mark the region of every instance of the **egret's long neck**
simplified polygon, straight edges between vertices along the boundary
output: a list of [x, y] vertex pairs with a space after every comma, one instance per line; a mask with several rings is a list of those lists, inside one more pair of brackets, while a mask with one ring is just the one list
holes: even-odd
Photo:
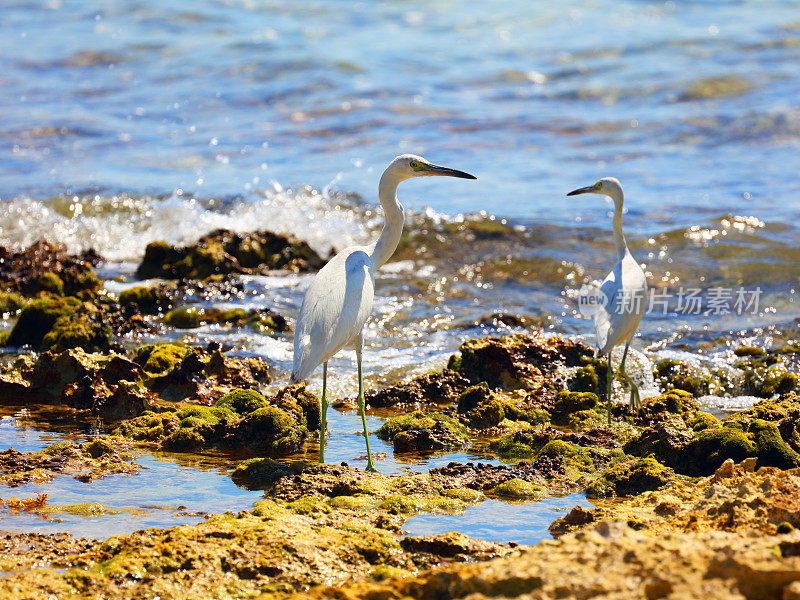
[[625, 254], [628, 249], [622, 228], [623, 200], [623, 194], [621, 190], [618, 191], [614, 190], [610, 195], [614, 203], [615, 209], [613, 219], [613, 234], [618, 256], [621, 259]]
[[397, 247], [401, 236], [404, 223], [404, 211], [402, 206], [396, 198], [396, 190], [401, 180], [394, 175], [384, 172], [379, 183], [379, 200], [384, 212], [385, 221], [382, 231], [375, 244], [374, 251], [372, 255], [374, 267], [376, 270], [390, 259]]

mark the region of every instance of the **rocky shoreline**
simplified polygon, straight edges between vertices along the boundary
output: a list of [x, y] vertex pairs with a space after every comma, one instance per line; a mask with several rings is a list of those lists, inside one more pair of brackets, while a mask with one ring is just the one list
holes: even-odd
[[[188, 453], [215, 451], [243, 454], [231, 475], [238, 485], [264, 490], [264, 500], [248, 511], [209, 516], [202, 524], [139, 531], [94, 542], [64, 535], [6, 534], [0, 560], [0, 590], [4, 597], [207, 598], [292, 596], [388, 598], [415, 597], [621, 597], [800, 598], [800, 434], [796, 427], [800, 414], [800, 338], [768, 349], [743, 345], [732, 348], [737, 358], [728, 369], [702, 370], [670, 358], [653, 365], [653, 376], [661, 391], [637, 410], [615, 403], [609, 416], [604, 399], [606, 367], [584, 343], [538, 331], [468, 340], [455, 349], [446, 367], [369, 393], [367, 404], [388, 417], [376, 434], [400, 454], [427, 456], [476, 448], [503, 463], [452, 462], [424, 473], [368, 474], [346, 466], [313, 463], [319, 426], [318, 398], [302, 384], [274, 389], [275, 367], [260, 358], [236, 356], [215, 341], [201, 346], [180, 335], [204, 324], [279, 334], [291, 330], [291, 320], [273, 310], [223, 310], [198, 302], [198, 298], [236, 295], [242, 275], [314, 270], [325, 262], [303, 242], [265, 232], [242, 235], [218, 230], [183, 248], [151, 242], [136, 273], [144, 281], [113, 295], [94, 271], [101, 258], [92, 252], [72, 256], [62, 247], [42, 241], [23, 251], [0, 248], [0, 307], [15, 324], [0, 336], [7, 352], [0, 363], [0, 403], [9, 407], [53, 406], [78, 418], [100, 419], [104, 434], [87, 443], [61, 442], [38, 452], [0, 451], [0, 476], [6, 486], [43, 482], [67, 475], [88, 482], [111, 475], [137, 476], [136, 451], [152, 450]], [[550, 526], [555, 539], [530, 547], [476, 540], [461, 534], [407, 536], [402, 525], [415, 513], [459, 511], [490, 498], [531, 502], [576, 491], [587, 494], [595, 508], [575, 508]], [[698, 400], [707, 394], [730, 395], [737, 390], [761, 398], [752, 408], [728, 415], [713, 414]], [[39, 513], [57, 509], [38, 496], [5, 507]]]

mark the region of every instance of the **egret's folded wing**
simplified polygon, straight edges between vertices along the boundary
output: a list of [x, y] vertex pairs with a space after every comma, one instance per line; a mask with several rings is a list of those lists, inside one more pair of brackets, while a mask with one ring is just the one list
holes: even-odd
[[361, 329], [369, 316], [373, 305], [374, 287], [370, 256], [361, 249], [346, 249], [331, 260], [313, 279], [302, 304], [295, 332], [294, 349], [293, 379], [299, 381], [309, 376], [317, 366], [328, 360], [351, 340]]

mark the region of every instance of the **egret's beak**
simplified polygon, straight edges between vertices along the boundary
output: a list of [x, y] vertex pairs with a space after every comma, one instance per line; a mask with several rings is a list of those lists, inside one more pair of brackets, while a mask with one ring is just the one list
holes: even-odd
[[425, 165], [424, 171], [429, 175], [446, 176], [476, 180], [476, 177], [463, 171], [452, 169], [445, 167], [431, 164]]
[[567, 196], [571, 196], [588, 193], [592, 193], [596, 191], [597, 187], [593, 185], [574, 190], [566, 194]]

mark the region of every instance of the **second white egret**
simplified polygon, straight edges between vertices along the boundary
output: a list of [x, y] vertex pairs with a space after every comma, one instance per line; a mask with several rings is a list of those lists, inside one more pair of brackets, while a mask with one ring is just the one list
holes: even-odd
[[368, 457], [367, 471], [375, 471], [370, 446], [365, 414], [365, 404], [362, 375], [363, 328], [373, 306], [375, 272], [392, 256], [399, 243], [404, 223], [404, 209], [397, 199], [396, 192], [399, 183], [409, 178], [429, 176], [446, 176], [470, 179], [477, 179], [466, 172], [435, 165], [420, 156], [405, 154], [395, 158], [382, 174], [379, 184], [379, 200], [384, 212], [385, 222], [379, 237], [372, 244], [347, 248], [336, 255], [315, 276], [306, 292], [297, 321], [294, 338], [294, 357], [291, 381], [298, 382], [307, 378], [319, 365], [323, 364], [323, 384], [320, 411], [319, 463], [324, 461], [327, 401], [327, 362], [341, 349], [352, 342], [356, 353], [358, 377], [358, 406], [362, 421]]
[[568, 192], [568, 196], [589, 193], [605, 195], [614, 201], [613, 231], [618, 261], [614, 268], [605, 278], [600, 287], [596, 305], [596, 310], [593, 315], [596, 334], [598, 355], [608, 357], [607, 392], [608, 415], [609, 423], [611, 418], [613, 373], [612, 362], [612, 349], [623, 342], [625, 346], [619, 370], [622, 376], [631, 388], [630, 405], [634, 409], [642, 405], [638, 389], [625, 371], [625, 365], [630, 343], [646, 310], [647, 292], [646, 277], [641, 267], [632, 255], [628, 247], [622, 230], [623, 192], [620, 182], [616, 178], [608, 177], [600, 180], [593, 185]]

